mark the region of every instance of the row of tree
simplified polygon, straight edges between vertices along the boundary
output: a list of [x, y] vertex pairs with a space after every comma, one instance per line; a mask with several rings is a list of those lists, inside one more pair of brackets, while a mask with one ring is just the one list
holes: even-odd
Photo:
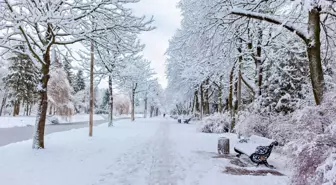
[[[144, 47], [139, 41], [138, 34], [144, 31], [149, 31], [153, 29], [150, 25], [153, 20], [133, 15], [132, 10], [127, 8], [127, 4], [139, 2], [132, 0], [101, 0], [73, 1], [25, 0], [15, 1], [5, 0], [0, 2], [0, 43], [1, 53], [12, 68], [9, 76], [4, 78], [7, 87], [11, 89], [30, 88], [29, 92], [25, 90], [15, 96], [13, 104], [17, 114], [19, 105], [24, 103], [28, 110], [37, 101], [37, 116], [33, 141], [33, 149], [39, 149], [44, 148], [44, 133], [46, 117], [48, 113], [59, 112], [64, 115], [72, 114], [73, 108], [77, 111], [83, 107], [77, 100], [71, 101], [72, 97], [87, 97], [77, 95], [86, 93], [82, 76], [89, 73], [90, 79], [89, 94], [90, 108], [90, 121], [92, 126], [92, 115], [94, 107], [94, 85], [107, 75], [109, 79], [109, 92], [110, 126], [112, 125], [113, 105], [113, 89], [112, 85], [114, 81], [130, 93], [133, 108], [136, 94], [145, 91], [144, 84], [151, 80], [153, 75], [148, 63], [140, 54]], [[82, 71], [78, 70], [77, 78], [72, 78], [70, 60], [79, 60]], [[83, 48], [75, 54], [71, 48], [75, 43], [79, 43]], [[11, 72], [16, 71], [23, 72], [20, 68], [26, 68], [25, 80], [20, 79], [24, 77]], [[35, 99], [26, 97], [35, 95]], [[15, 66], [14, 62], [21, 63]], [[20, 81], [21, 85], [16, 83]]]
[[199, 112], [203, 115], [218, 112], [228, 111], [231, 115], [233, 120], [232, 128], [239, 111], [257, 102], [260, 111], [264, 112], [289, 113], [303, 106], [315, 102], [318, 106], [323, 100], [324, 95], [331, 87], [332, 65], [335, 65], [335, 24], [331, 24], [336, 20], [335, 11], [335, 1], [320, 1], [308, 0], [292, 1], [288, 0], [276, 1], [269, 1], [257, 0], [249, 1], [217, 0], [213, 1], [181, 0], [179, 4], [183, 16], [182, 25], [171, 40], [167, 53], [168, 57], [167, 72], [169, 84], [168, 89], [176, 106], [175, 112]]
[[[19, 115], [20, 111], [20, 108], [24, 108], [24, 111], [21, 111], [22, 115], [31, 116], [32, 108], [36, 103], [38, 98], [37, 85], [38, 85], [39, 73], [38, 69], [28, 57], [24, 55], [10, 52], [11, 56], [7, 60], [7, 65], [3, 65], [3, 69], [8, 69], [3, 74], [1, 88], [4, 92], [1, 103], [0, 116], [6, 108], [12, 108], [11, 112], [13, 116]], [[72, 97], [79, 97], [74, 95], [84, 94], [78, 92], [86, 90], [86, 86], [82, 70], [79, 70], [75, 76], [72, 75], [71, 63], [57, 59], [52, 66], [51, 78], [48, 90], [49, 92], [48, 101], [50, 105], [49, 114], [54, 114], [62, 115], [60, 110], [56, 111], [69, 102], [74, 103], [74, 107], [77, 113], [81, 112], [81, 103], [84, 103], [84, 98], [86, 97], [81, 96], [77, 99], [83, 99], [79, 102], [76, 102]], [[62, 88], [64, 89], [63, 94], [62, 93]]]
[[[187, 0], [181, 0], [179, 6], [182, 12], [183, 18], [181, 27], [172, 38], [167, 52], [168, 56], [167, 72], [168, 80], [168, 93], [173, 100], [171, 107], [176, 114], [184, 114], [193, 113], [201, 116], [217, 112], [221, 113], [212, 115], [201, 121], [203, 132], [224, 132], [231, 131], [243, 136], [257, 135], [274, 139], [281, 143], [280, 151], [288, 157], [288, 166], [294, 169], [290, 184], [301, 185], [317, 185], [335, 182], [335, 176], [330, 174], [335, 171], [333, 165], [336, 146], [335, 141], [335, 105], [336, 31], [336, 2], [329, 0], [215, 0], [208, 1]], [[319, 151], [325, 151], [320, 155], [316, 155]]]
[[[58, 59], [54, 61], [51, 66], [52, 71], [48, 89], [49, 115], [61, 115], [69, 117], [74, 113], [89, 113], [90, 106], [88, 106], [89, 92], [83, 70], [80, 68], [74, 76], [74, 70], [71, 63], [67, 58]], [[4, 65], [8, 70], [6, 75], [2, 79], [4, 83], [1, 89], [6, 89], [5, 93], [2, 97], [2, 101], [0, 115], [5, 108], [11, 108], [13, 116], [19, 115], [21, 107], [26, 110], [20, 112], [22, 115], [31, 115], [32, 107], [37, 103], [37, 90], [39, 71], [26, 56], [18, 54], [12, 53], [13, 57], [9, 58], [8, 61], [9, 66]], [[154, 97], [152, 94], [157, 91], [160, 87], [156, 79], [148, 81], [145, 78], [138, 81], [143, 84], [138, 87], [142, 89], [143, 93], [137, 95], [137, 98], [144, 98], [145, 102], [143, 103], [147, 106], [149, 96], [151, 104], [159, 104], [157, 97]], [[98, 101], [99, 97], [99, 89], [95, 86], [94, 107], [97, 113], [108, 113], [108, 107], [110, 94], [108, 89], [106, 89], [102, 102]], [[128, 97], [119, 96], [116, 104], [119, 114], [128, 114], [129, 108]], [[121, 90], [127, 91], [128, 87], [124, 85], [125, 81], [126, 80], [122, 79], [122, 84], [119, 80]], [[119, 75], [112, 78], [118, 80]], [[124, 67], [121, 67], [117, 70], [124, 70]], [[149, 79], [151, 74], [146, 74], [148, 79]], [[144, 110], [146, 118], [147, 110]], [[143, 74], [142, 68], [139, 72]], [[149, 66], [144, 70], [149, 70]], [[125, 63], [125, 65], [131, 65], [126, 63]], [[127, 72], [126, 75], [130, 76]], [[159, 92], [155, 95], [158, 96]]]

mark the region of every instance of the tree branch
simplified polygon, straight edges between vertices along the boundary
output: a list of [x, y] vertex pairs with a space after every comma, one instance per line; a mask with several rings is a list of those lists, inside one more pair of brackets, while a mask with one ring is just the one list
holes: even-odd
[[242, 80], [245, 85], [250, 89], [254, 97], [255, 93], [255, 92], [252, 86], [249, 84], [248, 83], [244, 78], [242, 75]]
[[248, 17], [251, 18], [260, 20], [268, 22], [274, 24], [283, 26], [283, 27], [292, 32], [293, 32], [306, 42], [307, 42], [308, 38], [307, 34], [303, 31], [291, 24], [285, 21], [283, 21], [278, 18], [277, 17], [265, 14], [258, 13], [250, 11], [248, 11], [241, 9], [235, 8], [231, 10], [231, 14]]

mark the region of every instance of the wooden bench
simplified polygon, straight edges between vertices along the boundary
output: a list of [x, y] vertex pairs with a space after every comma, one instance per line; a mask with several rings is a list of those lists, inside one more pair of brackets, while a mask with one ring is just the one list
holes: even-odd
[[191, 120], [191, 118], [187, 119], [186, 118], [183, 122], [183, 123], [188, 124], [189, 124], [189, 123]]
[[239, 158], [242, 154], [247, 155], [252, 162], [257, 164], [258, 167], [261, 164], [265, 165], [265, 166], [270, 168], [274, 168], [274, 166], [268, 164], [267, 160], [269, 157], [272, 151], [273, 147], [278, 145], [278, 142], [273, 140], [258, 136], [252, 135], [250, 138], [241, 140], [234, 146], [234, 151], [239, 154], [235, 155]]
[[177, 119], [178, 121], [178, 123], [182, 123], [183, 120], [183, 123], [188, 124], [190, 123], [188, 122], [190, 122], [192, 118], [190, 118], [186, 119], [181, 117]]

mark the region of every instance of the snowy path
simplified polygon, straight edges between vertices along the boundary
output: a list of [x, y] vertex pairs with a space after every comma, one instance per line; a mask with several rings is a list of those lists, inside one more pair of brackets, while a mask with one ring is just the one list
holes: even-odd
[[[158, 184], [163, 185], [170, 185], [177, 184], [177, 179], [173, 173], [178, 165], [174, 163], [174, 153], [172, 152], [171, 145], [169, 138], [170, 126], [169, 122], [161, 122], [153, 134], [144, 141], [140, 143], [134, 142], [135, 145], [133, 146], [118, 158], [116, 160], [112, 165], [107, 168], [107, 173], [103, 173], [102, 178], [95, 184], [103, 185], [120, 184], [143, 184], [154, 185]], [[139, 138], [135, 138], [137, 141]]]
[[158, 118], [154, 119], [140, 119], [133, 123], [127, 120], [121, 120], [112, 128], [107, 128], [105, 124], [95, 127], [93, 138], [87, 138], [87, 129], [80, 129], [52, 134], [46, 137], [46, 143], [47, 149], [38, 151], [30, 150], [31, 142], [27, 141], [2, 147], [0, 147], [0, 184], [25, 185], [121, 185], [225, 185], [249, 185], [253, 184], [264, 185], [272, 184], [277, 185], [284, 185], [288, 183], [288, 178], [269, 175], [261, 177], [251, 176], [234, 176], [221, 173], [229, 163], [224, 159], [216, 159], [211, 157], [216, 156], [216, 146], [219, 135], [213, 134], [205, 134], [197, 132], [194, 125], [177, 124], [169, 119]]

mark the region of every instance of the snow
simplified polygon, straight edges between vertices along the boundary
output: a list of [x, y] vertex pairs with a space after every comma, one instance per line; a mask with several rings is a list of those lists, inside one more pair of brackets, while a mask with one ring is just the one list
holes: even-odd
[[35, 122], [36, 118], [36, 116], [31, 117], [25, 116], [17, 116], [15, 117], [0, 117], [0, 128], [5, 128], [18, 127], [33, 126]]
[[[106, 123], [94, 128], [94, 137], [88, 137], [88, 128], [56, 133], [45, 136], [46, 150], [31, 150], [31, 140], [8, 145], [0, 148], [0, 158], [3, 159], [0, 164], [0, 174], [1, 184], [24, 185], [72, 185], [76, 184], [85, 185], [121, 185], [125, 184], [140, 185], [154, 184], [165, 185], [198, 185], [222, 185], [224, 181], [226, 185], [270, 185], [284, 185], [289, 183], [289, 178], [285, 176], [275, 176], [271, 175], [263, 176], [236, 176], [224, 174], [223, 171], [229, 164], [227, 159], [212, 158], [216, 155], [218, 137], [229, 137], [232, 142], [236, 142], [237, 136], [233, 134], [208, 134], [197, 132], [197, 125], [178, 124], [169, 118], [156, 118], [154, 119], [138, 119], [134, 122], [127, 120], [116, 121], [114, 127], [108, 128]], [[283, 159], [280, 160], [271, 155], [270, 163], [283, 170]]]
[[215, 114], [208, 116], [201, 120], [198, 125], [199, 125], [199, 131], [207, 133], [221, 133], [228, 132], [230, 123], [229, 115], [225, 114], [215, 113]]
[[[22, 127], [30, 126], [34, 126], [36, 118], [36, 116], [19, 116], [13, 117], [8, 116], [4, 117], [0, 117], [0, 128]], [[87, 114], [78, 114], [73, 116], [68, 120], [66, 120], [59, 117], [60, 124], [61, 123], [82, 122], [90, 120], [89, 119], [89, 115]], [[104, 120], [104, 117], [100, 115], [94, 115], [93, 119], [96, 120]], [[51, 120], [51, 118], [47, 116], [47, 121], [46, 124], [52, 124], [49, 120]]]
[[[68, 120], [60, 119], [60, 122], [63, 123], [78, 122], [90, 121], [89, 120], [89, 114], [77, 114], [73, 116]], [[105, 119], [102, 115], [94, 114], [93, 119], [94, 120], [103, 120]]]
[[258, 17], [262, 20], [272, 20], [273, 23], [277, 24], [292, 30], [297, 34], [301, 35], [300, 37], [310, 38], [307, 32], [307, 31], [304, 30], [291, 23], [281, 19], [280, 17], [270, 15], [261, 13], [253, 12], [238, 8], [233, 8], [231, 11], [231, 13], [236, 13], [245, 15], [249, 15], [253, 16]]
[[321, 166], [320, 165], [317, 169], [318, 174], [323, 177], [323, 185], [331, 185], [336, 183], [335, 176], [336, 178], [336, 169], [335, 171], [336, 165], [336, 153], [332, 153]]
[[253, 154], [258, 146], [267, 146], [271, 144], [274, 140], [272, 140], [262, 137], [254, 135], [252, 135], [252, 136], [248, 138], [248, 142], [246, 143], [240, 143], [238, 140], [235, 144], [234, 142], [234, 147], [242, 151], [249, 156]]

